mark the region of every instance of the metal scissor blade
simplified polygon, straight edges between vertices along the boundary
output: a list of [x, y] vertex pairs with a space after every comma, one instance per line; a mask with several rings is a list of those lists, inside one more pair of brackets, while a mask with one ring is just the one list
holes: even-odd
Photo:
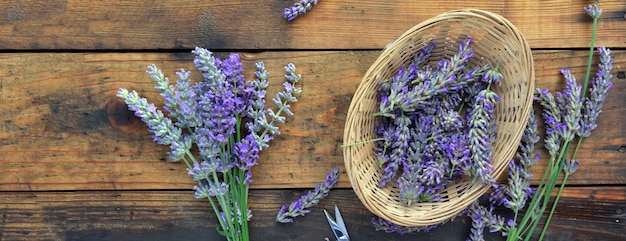
[[337, 241], [349, 241], [349, 237], [346, 226], [337, 206], [335, 204], [335, 211], [336, 221], [330, 216], [326, 210], [324, 210], [327, 220], [335, 236]]

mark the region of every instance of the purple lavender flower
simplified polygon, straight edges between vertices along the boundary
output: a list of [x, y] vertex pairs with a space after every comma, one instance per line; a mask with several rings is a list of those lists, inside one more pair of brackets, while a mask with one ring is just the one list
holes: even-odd
[[551, 93], [546, 89], [536, 89], [534, 99], [543, 107], [542, 116], [545, 122], [546, 136], [544, 139], [544, 145], [550, 154], [550, 156], [555, 156], [558, 151], [560, 144], [560, 133], [559, 128], [564, 125], [561, 122], [561, 110], [557, 105], [556, 101]]
[[259, 148], [258, 144], [254, 139], [253, 135], [248, 135], [239, 142], [237, 142], [233, 148], [233, 155], [235, 158], [236, 165], [240, 170], [245, 171], [250, 170], [253, 166], [257, 164], [257, 161], [259, 157]]
[[208, 177], [217, 170], [218, 166], [216, 162], [204, 161], [200, 163], [194, 161], [193, 168], [187, 168], [188, 174], [189, 175], [193, 177], [194, 181], [200, 181], [205, 180], [210, 178]]
[[481, 80], [481, 81], [486, 83], [489, 84], [499, 84], [502, 79], [503, 79], [503, 74], [498, 71], [499, 63], [495, 68], [491, 69], [488, 70], [484, 75]]
[[148, 67], [146, 73], [148, 73], [151, 77], [156, 83], [155, 85], [155, 89], [159, 90], [160, 94], [164, 99], [164, 110], [167, 111], [172, 118], [176, 118], [180, 116], [180, 113], [176, 112], [178, 103], [177, 105], [174, 98], [175, 94], [175, 90], [173, 86], [169, 84], [169, 78], [165, 77], [161, 70], [156, 67], [157, 66], [153, 64]]
[[194, 189], [196, 191], [194, 197], [197, 199], [201, 199], [211, 197], [222, 196], [226, 195], [229, 191], [229, 185], [223, 182], [215, 182], [211, 181], [207, 182], [200, 181], [198, 186], [195, 186]]
[[[264, 109], [265, 105], [260, 103], [265, 97], [266, 79], [268, 75], [263, 63], [256, 64], [257, 70], [254, 75], [258, 78], [253, 83], [259, 93], [252, 102], [251, 106], [248, 110], [248, 116], [255, 120], [245, 125], [251, 133], [262, 151], [269, 146], [268, 142], [273, 139], [273, 135], [278, 135], [281, 133], [275, 123], [284, 123], [285, 117], [280, 115], [284, 113], [289, 116], [294, 115], [290, 110], [289, 102], [297, 102], [296, 95], [301, 93], [301, 88], [295, 86], [302, 76], [295, 74], [297, 68], [291, 63], [284, 67], [286, 74], [284, 77], [286, 81], [283, 85], [283, 91], [277, 93], [272, 101], [278, 109], [276, 112], [271, 109]], [[266, 114], [270, 117], [269, 122]]]
[[255, 89], [254, 93], [257, 93], [251, 96], [250, 105], [247, 109], [247, 116], [252, 121], [246, 123], [246, 127], [250, 133], [257, 133], [261, 132], [268, 123], [265, 114], [266, 104], [265, 100], [266, 88], [270, 85], [267, 81], [269, 74], [265, 68], [264, 62], [259, 62], [254, 66], [256, 66], [255, 77], [257, 78], [252, 81], [252, 84]]
[[475, 97], [475, 104], [470, 111], [469, 120], [469, 129], [470, 151], [471, 159], [473, 164], [470, 168], [469, 173], [471, 177], [480, 179], [484, 185], [492, 185], [495, 181], [491, 174], [493, 167], [491, 164], [491, 154], [493, 151], [493, 144], [495, 137], [495, 125], [494, 121], [495, 106], [499, 101], [499, 97], [495, 92], [488, 90], [483, 90]]
[[[410, 65], [408, 69], [402, 67], [399, 69], [397, 74], [390, 79], [384, 81], [379, 84], [379, 88], [382, 92], [382, 94], [386, 98], [380, 102], [379, 109], [380, 116], [395, 118], [398, 115], [415, 111], [415, 106], [412, 105], [412, 101], [415, 93], [413, 93], [409, 90], [408, 83], [415, 77], [416, 71], [415, 65]], [[384, 93], [388, 89], [388, 93]]]
[[172, 108], [172, 104], [163, 106], [169, 112], [172, 117], [177, 119], [176, 124], [181, 128], [201, 126], [202, 121], [196, 113], [197, 108], [195, 105], [196, 94], [197, 94], [191, 86], [189, 76], [190, 72], [182, 70], [177, 73], [178, 79], [176, 83], [176, 90], [173, 97], [165, 96], [164, 97], [166, 103], [173, 102], [177, 107]]
[[475, 241], [483, 241], [483, 236], [484, 228], [489, 228], [489, 232], [499, 232], [508, 233], [508, 231], [511, 227], [510, 225], [515, 223], [510, 221], [510, 220], [506, 222], [504, 218], [493, 213], [493, 208], [488, 209], [480, 205], [476, 201], [468, 207], [468, 215], [472, 220], [472, 226], [468, 240]]
[[587, 13], [589, 15], [593, 18], [595, 19], [599, 18], [602, 13], [602, 8], [601, 10], [596, 2], [595, 4], [584, 7], [584, 9]]
[[407, 204], [407, 206], [411, 206], [412, 203], [416, 203], [420, 201], [420, 197], [423, 191], [424, 191], [424, 187], [420, 180], [420, 167], [414, 164], [410, 165], [404, 166], [404, 170], [401, 176], [397, 182], [400, 190], [399, 195], [400, 201]]
[[247, 109], [251, 104], [255, 90], [253, 83], [244, 81], [243, 70], [239, 55], [232, 53], [228, 58], [221, 62], [221, 71], [224, 75], [226, 80], [229, 84], [228, 86], [233, 89], [233, 94], [235, 95], [233, 99], [235, 114], [239, 116], [245, 115]]
[[560, 110], [561, 110], [563, 123], [564, 125], [557, 129], [564, 141], [572, 141], [580, 126], [580, 120], [582, 104], [581, 91], [582, 86], [577, 84], [575, 79], [570, 70], [564, 68], [560, 70], [566, 80], [566, 86], [562, 92], [557, 92], [556, 103]]
[[415, 80], [411, 83], [417, 85], [413, 89], [416, 93], [418, 99], [414, 99], [414, 105], [424, 104], [425, 101], [431, 97], [438, 94], [447, 93], [454, 90], [459, 90], [472, 81], [479, 75], [483, 75], [479, 71], [473, 72], [468, 77], [467, 74], [460, 74], [465, 71], [470, 59], [474, 57], [473, 49], [470, 46], [473, 40], [469, 37], [467, 40], [459, 45], [459, 52], [452, 56], [450, 60], [440, 60], [436, 66], [432, 68], [428, 65], [423, 72], [417, 72]]
[[154, 133], [153, 138], [157, 143], [164, 145], [170, 145], [174, 141], [179, 140], [182, 133], [181, 129], [173, 125], [172, 120], [164, 116], [162, 112], [156, 108], [154, 104], [150, 103], [149, 104], [145, 98], [140, 98], [135, 90], [130, 92], [126, 89], [120, 88], [117, 94], [118, 97], [125, 99], [125, 103], [129, 106], [129, 110], [135, 112], [135, 115], [141, 118], [143, 122], [147, 124], [150, 132]]
[[[229, 80], [226, 74], [221, 71], [223, 61], [214, 57], [210, 51], [201, 48], [197, 48], [192, 52], [196, 54], [194, 62], [197, 68], [203, 73], [204, 81], [194, 86], [197, 96], [195, 105], [197, 106], [196, 113], [203, 121], [202, 125], [195, 128], [194, 134], [197, 141], [208, 137], [208, 142], [227, 143], [236, 130], [235, 129], [237, 112], [235, 102], [237, 96], [233, 93], [234, 85]], [[236, 71], [234, 66], [228, 76], [231, 77]], [[227, 62], [234, 62], [230, 58]], [[208, 147], [212, 147], [210, 143]]]
[[524, 207], [529, 196], [533, 193], [533, 189], [530, 187], [532, 176], [532, 174], [529, 169], [536, 164], [539, 156], [534, 154], [534, 149], [535, 145], [539, 140], [537, 129], [537, 121], [534, 116], [534, 111], [532, 108], [528, 122], [521, 140], [515, 160], [511, 160], [509, 164], [508, 181], [507, 185], [494, 185], [495, 187], [489, 199], [491, 203], [501, 205], [513, 210], [516, 214], [522, 207]]
[[484, 239], [483, 233], [484, 231], [485, 226], [485, 222], [483, 219], [481, 214], [477, 212], [469, 212], [471, 213], [470, 217], [472, 221], [472, 225], [470, 231], [470, 235], [468, 239], [466, 240], [471, 241], [483, 241]]
[[206, 49], [197, 47], [191, 52], [197, 55], [194, 59], [194, 64], [201, 72], [205, 81], [209, 87], [213, 87], [218, 81], [224, 81], [225, 76], [219, 69], [222, 61], [220, 59], [213, 56], [213, 53]]
[[445, 181], [445, 177], [448, 173], [445, 171], [449, 168], [444, 167], [448, 162], [427, 161], [423, 163], [422, 173], [420, 176], [421, 182], [428, 187], [437, 191], [442, 188]]
[[449, 132], [453, 132], [458, 131], [463, 129], [465, 124], [464, 123], [463, 117], [459, 114], [459, 112], [452, 109], [440, 109], [437, 116], [441, 126], [444, 131]]
[[460, 91], [461, 93], [460, 95], [463, 102], [468, 106], [473, 106], [475, 98], [481, 90], [485, 89], [486, 85], [485, 83], [481, 82], [474, 82], [470, 84], [465, 88], [464, 88]]
[[379, 159], [383, 167], [383, 175], [379, 181], [379, 187], [385, 187], [394, 178], [396, 177], [397, 173], [401, 168], [401, 166], [407, 159], [408, 152], [406, 151], [409, 147], [410, 129], [405, 125], [391, 125], [389, 126], [395, 129], [388, 129], [383, 131], [384, 140], [386, 143], [387, 147], [385, 151], [378, 154]]
[[170, 146], [170, 151], [168, 152], [170, 160], [175, 161], [177, 161], [185, 158], [191, 148], [193, 144], [193, 140], [189, 135], [183, 134], [179, 139], [175, 140], [173, 140]]
[[470, 160], [470, 150], [467, 143], [468, 139], [463, 136], [463, 132], [459, 132], [454, 134], [449, 135], [445, 138], [440, 139], [441, 143], [440, 145], [442, 149], [443, 154], [443, 158], [449, 160], [449, 164], [450, 166], [448, 176], [450, 178], [454, 177], [454, 175], [464, 175], [471, 165]]
[[302, 216], [311, 211], [307, 209], [317, 205], [320, 200], [328, 195], [329, 191], [338, 183], [339, 171], [339, 167], [335, 167], [332, 171], [328, 173], [325, 182], [316, 186], [314, 191], [310, 191], [289, 205], [284, 205], [279, 211], [277, 215], [276, 221], [283, 223], [290, 223], [294, 221], [295, 217]]
[[436, 44], [434, 41], [430, 41], [426, 46], [420, 49], [417, 54], [416, 53], [411, 64], [412, 65], [416, 66], [416, 68], [421, 68], [431, 56], [432, 52], [436, 46]]
[[575, 160], [572, 160], [566, 159], [563, 165], [563, 170], [565, 174], [566, 175], [570, 175], [576, 171], [578, 167], [579, 163], [579, 162]]
[[[381, 101], [378, 111], [374, 116], [383, 116], [393, 118], [400, 114], [412, 115], [421, 107], [429, 105], [433, 97], [439, 95], [445, 95], [449, 93], [458, 91], [482, 77], [488, 69], [488, 66], [483, 66], [467, 70], [467, 66], [474, 53], [470, 46], [473, 39], [469, 38], [459, 45], [459, 52], [449, 59], [443, 59], [438, 62], [436, 66], [426, 66], [422, 69], [417, 70], [415, 65], [410, 65], [407, 70], [400, 68], [397, 75], [393, 76], [390, 80], [383, 80], [379, 89], [383, 91], [381, 95], [386, 97], [385, 101]], [[389, 89], [389, 93], [384, 93]]]
[[319, 0], [301, 0], [300, 2], [293, 4], [295, 5], [284, 9], [284, 18], [288, 20], [288, 21], [292, 21], [296, 19], [299, 16], [303, 15], [307, 13], [307, 11], [311, 10], [312, 6], [317, 4]]
[[577, 134], [582, 137], [586, 137], [590, 136], [592, 130], [596, 128], [597, 126], [596, 122], [599, 115], [602, 111], [603, 105], [608, 95], [608, 90], [612, 87], [611, 76], [610, 72], [612, 68], [613, 59], [610, 54], [610, 50], [604, 47], [598, 47], [598, 51], [600, 52], [600, 58], [601, 64], [598, 65], [599, 69], [596, 75], [592, 80], [592, 85], [589, 93], [589, 97], [585, 97], [584, 102], [584, 106], [582, 109], [582, 116], [580, 120], [580, 128]]

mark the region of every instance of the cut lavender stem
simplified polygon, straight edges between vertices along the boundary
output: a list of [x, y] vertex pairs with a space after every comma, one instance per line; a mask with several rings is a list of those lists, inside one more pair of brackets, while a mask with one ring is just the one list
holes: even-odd
[[308, 192], [295, 201], [288, 205], [284, 205], [279, 211], [276, 218], [276, 222], [285, 223], [289, 223], [294, 222], [295, 218], [299, 216], [303, 216], [311, 211], [310, 208], [318, 204], [320, 200], [326, 197], [329, 193], [332, 188], [338, 183], [339, 171], [339, 167], [335, 167], [334, 169], [327, 174], [325, 182], [320, 184], [316, 185], [315, 190]]

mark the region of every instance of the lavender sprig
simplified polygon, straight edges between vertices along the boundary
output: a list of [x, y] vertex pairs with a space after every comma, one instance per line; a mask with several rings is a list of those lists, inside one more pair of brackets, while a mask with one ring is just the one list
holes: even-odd
[[472, 225], [469, 236], [468, 241], [480, 241], [484, 240], [483, 237], [484, 228], [489, 228], [489, 232], [502, 232], [506, 236], [509, 231], [508, 231], [511, 227], [515, 226], [515, 222], [511, 220], [505, 222], [505, 218], [497, 215], [493, 213], [493, 208], [487, 208], [480, 205], [476, 202], [473, 202], [468, 208], [468, 216], [470, 216], [472, 220]]
[[494, 116], [495, 112], [495, 107], [499, 100], [499, 96], [494, 92], [486, 89], [478, 93], [475, 99], [475, 104], [470, 113], [469, 128], [470, 149], [470, 153], [473, 164], [469, 170], [469, 174], [471, 177], [480, 179], [483, 183], [483, 185], [492, 185], [495, 181], [491, 174], [493, 167], [491, 164], [491, 154], [493, 151], [493, 143], [495, 139], [496, 128]]
[[602, 9], [599, 8], [597, 1], [592, 5], [591, 5], [584, 7], [584, 9], [587, 13], [589, 15], [594, 19], [595, 19], [599, 18], [602, 13]]
[[597, 48], [600, 54], [600, 58], [601, 64], [598, 65], [599, 69], [596, 75], [592, 80], [591, 88], [589, 93], [589, 97], [585, 97], [584, 102], [584, 106], [582, 109], [582, 116], [580, 120], [580, 128], [577, 134], [581, 137], [586, 137], [590, 136], [592, 130], [596, 128], [597, 126], [596, 122], [599, 115], [602, 111], [603, 105], [608, 95], [608, 90], [612, 87], [611, 76], [610, 72], [612, 68], [613, 59], [610, 54], [610, 50], [602, 46]]
[[561, 72], [565, 78], [566, 82], [566, 86], [562, 92], [557, 92], [556, 97], [557, 105], [561, 111], [563, 123], [563, 127], [557, 129], [564, 141], [569, 141], [573, 140], [580, 127], [580, 120], [582, 104], [581, 91], [582, 86], [576, 84], [576, 80], [569, 69], [563, 68]]
[[[276, 123], [284, 123], [285, 117], [281, 115], [284, 113], [289, 116], [293, 115], [290, 109], [290, 104], [297, 101], [296, 95], [301, 93], [301, 88], [295, 86], [301, 78], [301, 75], [297, 74], [295, 65], [291, 63], [284, 67], [286, 74], [283, 78], [287, 81], [283, 83], [283, 91], [277, 93], [272, 101], [279, 110], [274, 111], [270, 108], [265, 109], [264, 100], [268, 74], [263, 63], [256, 64], [257, 70], [254, 75], [258, 78], [253, 83], [257, 90], [258, 95], [253, 98], [251, 107], [248, 110], [249, 116], [255, 120], [245, 125], [251, 133], [258, 144], [261, 150], [263, 150], [269, 147], [268, 142], [272, 140], [275, 135], [281, 135]], [[269, 115], [269, 122], [267, 117]]]
[[536, 89], [534, 94], [534, 98], [535, 102], [539, 103], [543, 108], [542, 114], [542, 118], [544, 119], [546, 131], [546, 136], [544, 140], [544, 144], [550, 155], [551, 156], [555, 156], [559, 149], [561, 142], [559, 137], [562, 129], [564, 129], [564, 125], [561, 121], [562, 117], [560, 108], [557, 106], [556, 101], [551, 93], [546, 89]]
[[404, 167], [404, 171], [401, 177], [397, 180], [400, 191], [399, 190], [399, 195], [400, 201], [407, 204], [407, 206], [411, 206], [412, 203], [416, 203], [420, 201], [420, 197], [424, 191], [424, 187], [419, 177], [420, 175], [420, 167], [416, 165], [410, 165]]
[[[373, 116], [384, 116], [393, 118], [398, 115], [397, 111], [406, 114], [415, 114], [414, 111], [424, 105], [427, 105], [432, 97], [437, 95], [441, 95], [460, 90], [471, 83], [475, 81], [477, 77], [482, 77], [489, 68], [488, 65], [479, 67], [469, 68], [469, 60], [475, 56], [473, 50], [470, 46], [473, 39], [469, 38], [459, 45], [459, 52], [449, 59], [440, 60], [435, 67], [427, 66], [422, 70], [416, 71], [416, 65], [410, 65], [407, 71], [400, 67], [399, 74], [391, 78], [400, 79], [404, 81], [396, 81], [392, 80], [391, 82], [407, 82], [414, 85], [410, 90], [402, 85], [395, 87], [391, 86], [391, 93], [386, 100], [381, 100], [378, 112]], [[486, 79], [492, 79], [491, 77]]]
[[530, 186], [533, 174], [530, 172], [530, 168], [535, 165], [540, 155], [534, 153], [535, 145], [539, 140], [537, 129], [538, 123], [534, 115], [534, 110], [531, 109], [527, 125], [522, 136], [516, 158], [509, 163], [508, 182], [504, 185], [495, 185], [494, 191], [491, 194], [489, 199], [492, 204], [501, 205], [514, 211], [516, 221], [519, 211], [525, 206], [529, 196], [535, 192]]
[[164, 145], [170, 145], [170, 159], [173, 161], [177, 161], [181, 160], [186, 150], [191, 149], [191, 140], [187, 138], [183, 138], [183, 134], [181, 128], [177, 127], [170, 118], [164, 116], [164, 115], [153, 103], [148, 103], [147, 99], [139, 97], [138, 93], [134, 90], [130, 92], [126, 89], [120, 88], [117, 94], [117, 96], [124, 99], [130, 110], [134, 112], [136, 116], [140, 117], [144, 123], [148, 125], [149, 132], [153, 133], [153, 140], [159, 144]]
[[[408, 158], [408, 152], [406, 151], [409, 147], [410, 129], [404, 125], [397, 125], [395, 129], [386, 131], [383, 135], [385, 141], [389, 147], [387, 152], [379, 153], [379, 158], [381, 161], [381, 165], [385, 166], [383, 173], [383, 175], [379, 181], [379, 187], [385, 187], [394, 178], [396, 177], [398, 171]], [[397, 118], [400, 120], [408, 118], [405, 116], [401, 118]]]
[[283, 12], [284, 14], [284, 18], [288, 21], [292, 21], [296, 19], [298, 17], [307, 13], [313, 6], [313, 5], [317, 5], [318, 1], [319, 0], [300, 0], [302, 1], [296, 3], [292, 6], [288, 8], [285, 8]]
[[318, 204], [320, 200], [326, 197], [329, 193], [332, 188], [337, 185], [338, 181], [339, 173], [339, 167], [335, 167], [334, 169], [327, 174], [325, 182], [317, 185], [316, 186], [314, 191], [310, 191], [289, 205], [284, 205], [279, 211], [276, 218], [276, 222], [287, 223], [292, 223], [297, 216], [303, 216], [311, 211], [308, 209]]

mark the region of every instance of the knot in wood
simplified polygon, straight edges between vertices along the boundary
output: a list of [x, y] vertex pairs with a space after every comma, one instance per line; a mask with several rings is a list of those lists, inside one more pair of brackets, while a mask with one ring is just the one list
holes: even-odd
[[121, 99], [117, 97], [112, 97], [107, 104], [105, 108], [108, 123], [115, 129], [119, 131], [124, 134], [132, 134], [137, 132], [142, 129], [141, 121], [139, 117], [135, 116], [133, 112], [128, 109], [128, 105]]

